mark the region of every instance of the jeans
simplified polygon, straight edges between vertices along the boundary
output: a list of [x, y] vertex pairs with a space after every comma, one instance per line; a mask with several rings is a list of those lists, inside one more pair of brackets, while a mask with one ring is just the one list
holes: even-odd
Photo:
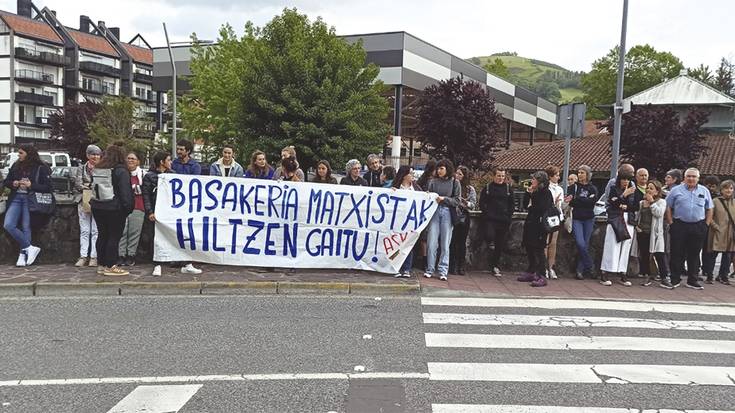
[[684, 266], [685, 260], [687, 265], [687, 274], [689, 280], [696, 280], [700, 265], [700, 255], [707, 228], [706, 224], [704, 220], [694, 223], [687, 223], [676, 219], [670, 228], [671, 242], [671, 282], [675, 284], [679, 283], [684, 272]]
[[111, 267], [116, 264], [119, 258], [118, 252], [119, 250], [119, 245], [126, 219], [126, 216], [117, 210], [102, 210], [93, 208], [93, 214], [98, 225], [99, 232], [97, 242], [98, 264], [107, 267]]
[[572, 228], [573, 226], [573, 234], [578, 251], [579, 257], [577, 264], [577, 272], [582, 272], [587, 271], [591, 272], [594, 268], [594, 264], [589, 252], [589, 247], [592, 234], [594, 227], [594, 219], [582, 220], [573, 219]]
[[487, 221], [484, 223], [485, 227], [485, 238], [488, 243], [493, 243], [494, 248], [490, 256], [489, 268], [492, 269], [499, 266], [500, 259], [502, 254], [506, 248], [507, 237], [510, 227], [510, 223], [491, 221]]
[[437, 254], [437, 250], [440, 249], [438, 270], [440, 274], [445, 276], [448, 274], [449, 258], [449, 251], [453, 228], [451, 220], [450, 208], [440, 205], [429, 224], [427, 239], [427, 260], [426, 273], [432, 274], [436, 271]]
[[452, 236], [450, 246], [450, 254], [449, 265], [451, 269], [457, 270], [464, 269], [465, 265], [467, 248], [466, 246], [467, 238], [469, 231], [469, 217], [466, 222], [455, 225], [452, 232]]
[[88, 257], [93, 258], [97, 258], [97, 251], [96, 244], [98, 236], [98, 230], [96, 221], [92, 213], [85, 212], [82, 207], [81, 202], [78, 206], [78, 212], [80, 231], [80, 257], [86, 258]]
[[412, 250], [407, 256], [399, 271], [401, 273], [406, 273], [410, 272], [413, 266], [413, 257], [414, 253]]
[[119, 246], [119, 254], [121, 257], [130, 256], [135, 256], [136, 254], [141, 234], [145, 216], [144, 211], [138, 210], [134, 210], [127, 218]]
[[[28, 248], [31, 244], [31, 236], [30, 213], [28, 206], [27, 194], [20, 193], [16, 193], [12, 201], [7, 206], [4, 222], [4, 228], [19, 245], [21, 250]], [[20, 223], [20, 230], [18, 227]]]

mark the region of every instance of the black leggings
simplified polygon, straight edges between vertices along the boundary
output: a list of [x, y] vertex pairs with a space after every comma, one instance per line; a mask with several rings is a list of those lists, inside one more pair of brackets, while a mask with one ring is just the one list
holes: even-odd
[[[639, 251], [639, 274], [649, 276], [651, 275], [650, 260], [650, 233], [639, 232], [641, 233], [637, 233], [637, 240]], [[661, 277], [669, 277], [669, 271], [668, 264], [666, 260], [666, 254], [663, 252], [653, 253], [654, 259], [658, 268], [658, 272]]]
[[499, 267], [500, 258], [506, 247], [507, 237], [511, 223], [505, 223], [493, 221], [487, 221], [484, 223], [485, 227], [485, 238], [488, 243], [494, 243], [494, 249], [490, 256], [489, 268]]
[[547, 265], [546, 256], [544, 252], [545, 248], [544, 246], [525, 246], [528, 258], [529, 264], [527, 272], [536, 274], [537, 276], [544, 277], [545, 275]]
[[454, 224], [450, 247], [450, 252], [449, 267], [455, 269], [460, 269], [464, 268], [466, 259], [466, 242], [469, 231], [469, 222]]
[[98, 236], [96, 246], [98, 257], [98, 264], [105, 267], [110, 267], [116, 264], [119, 258], [119, 243], [122, 236], [127, 215], [118, 210], [105, 210], [92, 208], [92, 211], [98, 227]]

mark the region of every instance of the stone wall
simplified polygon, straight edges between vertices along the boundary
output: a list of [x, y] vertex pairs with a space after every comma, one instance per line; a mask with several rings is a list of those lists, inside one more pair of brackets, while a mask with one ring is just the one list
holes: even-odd
[[[44, 264], [49, 264], [75, 261], [79, 255], [79, 228], [76, 203], [71, 199], [59, 199], [55, 214], [44, 228], [33, 232], [33, 244], [43, 248], [37, 262]], [[516, 213], [511, 228], [507, 251], [502, 260], [501, 265], [504, 270], [521, 271], [526, 269], [527, 261], [521, 242], [525, 213]], [[486, 270], [488, 266], [489, 247], [481, 238], [479, 215], [473, 214], [471, 218], [471, 226], [468, 241], [468, 269]], [[559, 274], [573, 274], [576, 263], [576, 248], [573, 238], [566, 231], [562, 231], [558, 242], [556, 267]], [[13, 264], [17, 258], [18, 246], [4, 230], [0, 236], [0, 264]], [[149, 261], [152, 256], [152, 243], [153, 225], [146, 221], [138, 253], [139, 262]], [[601, 256], [605, 230], [604, 221], [598, 221], [593, 232], [591, 249], [598, 269]]]

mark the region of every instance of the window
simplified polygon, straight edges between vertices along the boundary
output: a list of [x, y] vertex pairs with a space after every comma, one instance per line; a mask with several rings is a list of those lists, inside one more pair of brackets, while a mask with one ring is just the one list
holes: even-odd
[[67, 160], [66, 156], [62, 155], [56, 155], [54, 156], [55, 160], [55, 166], [68, 166], [67, 164]]
[[29, 124], [35, 123], [36, 112], [36, 108], [32, 106], [24, 105], [19, 105], [19, 122], [24, 123], [31, 123]]
[[421, 157], [422, 155], [421, 148], [414, 148], [414, 157]]
[[49, 96], [50, 96], [53, 98], [52, 105], [56, 105], [57, 104], [57, 100], [58, 94], [57, 92], [45, 91], [44, 90], [44, 95]]

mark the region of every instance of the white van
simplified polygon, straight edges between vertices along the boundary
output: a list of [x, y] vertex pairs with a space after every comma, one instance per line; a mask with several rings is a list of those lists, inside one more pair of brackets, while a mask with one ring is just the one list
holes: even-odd
[[[71, 159], [68, 153], [51, 151], [52, 152], [47, 152], [39, 152], [40, 159], [49, 165], [52, 169], [56, 167], [66, 167], [71, 166]], [[18, 160], [18, 152], [12, 152], [7, 154], [2, 158], [0, 160], [0, 168], [3, 177], [7, 176], [11, 166]]]

